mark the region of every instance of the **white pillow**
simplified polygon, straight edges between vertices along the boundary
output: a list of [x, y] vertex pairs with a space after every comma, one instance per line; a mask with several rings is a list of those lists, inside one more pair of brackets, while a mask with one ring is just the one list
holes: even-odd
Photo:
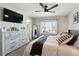
[[79, 36], [78, 39], [74, 44], [74, 48], [75, 47], [79, 49]]

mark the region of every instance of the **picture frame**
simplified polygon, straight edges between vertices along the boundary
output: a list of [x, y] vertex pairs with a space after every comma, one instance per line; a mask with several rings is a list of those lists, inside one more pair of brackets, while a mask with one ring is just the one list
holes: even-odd
[[75, 24], [79, 23], [79, 13], [77, 12], [73, 14], [73, 24]]

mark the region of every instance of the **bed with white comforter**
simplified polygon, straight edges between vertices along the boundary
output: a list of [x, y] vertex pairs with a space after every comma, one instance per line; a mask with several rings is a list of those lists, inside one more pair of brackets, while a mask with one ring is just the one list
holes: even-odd
[[[58, 43], [56, 39], [59, 37], [55, 36], [48, 36], [44, 44], [43, 45], [41, 56], [79, 56], [79, 49], [75, 48], [74, 46], [70, 46], [66, 44], [62, 45], [58, 45]], [[35, 42], [39, 40], [40, 37], [36, 39], [29, 43], [26, 47], [23, 55], [26, 56], [30, 56], [30, 51], [31, 53], [32, 46]], [[42, 36], [41, 35], [41, 37], [42, 37]], [[37, 55], [37, 54], [36, 53], [36, 55]]]

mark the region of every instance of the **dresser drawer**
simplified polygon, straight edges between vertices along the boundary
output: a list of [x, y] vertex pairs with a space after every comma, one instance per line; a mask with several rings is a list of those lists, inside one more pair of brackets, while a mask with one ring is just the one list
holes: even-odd
[[5, 52], [6, 54], [11, 52], [16, 49], [16, 46], [11, 46], [10, 48], [6, 48]]
[[8, 33], [4, 33], [5, 35], [4, 36], [5, 40], [16, 40], [17, 37], [19, 37], [19, 32], [12, 32], [10, 33], [9, 31]]
[[16, 41], [16, 39], [10, 38], [6, 40], [5, 41], [5, 45], [8, 44], [9, 44]]
[[10, 46], [18, 44], [17, 43], [16, 41], [10, 41], [12, 42], [6, 41], [5, 46]]
[[6, 49], [6, 54], [16, 49], [17, 47], [16, 48], [17, 44], [16, 42], [10, 42], [12, 43], [7, 43], [5, 47], [6, 47], [5, 51]]

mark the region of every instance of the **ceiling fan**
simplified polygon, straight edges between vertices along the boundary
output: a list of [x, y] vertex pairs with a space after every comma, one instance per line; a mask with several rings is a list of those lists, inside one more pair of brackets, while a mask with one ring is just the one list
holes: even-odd
[[[39, 4], [44, 10], [44, 12], [48, 12], [55, 13], [55, 11], [50, 11], [50, 10], [55, 8], [59, 5], [57, 4], [56, 4], [53, 6], [49, 8], [48, 9], [48, 5], [44, 5], [43, 3], [39, 3]], [[41, 11], [34, 11], [37, 12], [43, 12]]]

